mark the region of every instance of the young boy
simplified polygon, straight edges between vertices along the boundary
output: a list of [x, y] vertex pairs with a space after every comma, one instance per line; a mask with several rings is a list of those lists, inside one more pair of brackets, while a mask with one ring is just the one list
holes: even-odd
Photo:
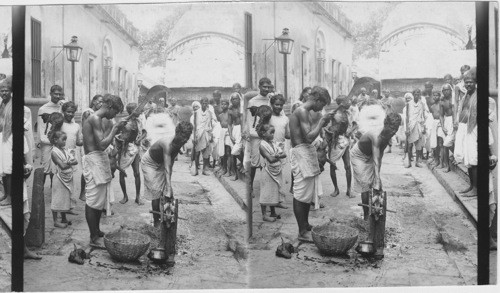
[[[136, 192], [136, 196], [135, 203], [139, 205], [143, 205], [144, 203], [140, 198], [140, 193], [141, 181], [140, 176], [139, 165], [141, 158], [139, 152], [139, 147], [141, 143], [142, 139], [144, 139], [145, 133], [141, 130], [143, 128], [139, 119], [137, 119], [137, 132], [138, 134], [134, 142], [131, 142], [124, 146], [126, 149], [120, 151], [122, 151], [119, 164], [121, 170], [126, 170], [130, 166], [132, 166], [134, 176], [135, 180]], [[128, 202], [128, 198], [125, 181], [126, 173], [120, 171], [119, 180], [122, 191], [124, 195], [120, 203], [124, 204]], [[129, 103], [126, 107], [127, 112], [130, 116], [137, 107], [137, 103]], [[124, 133], [121, 134], [121, 139], [126, 139], [123, 137]]]
[[[243, 146], [241, 134], [241, 127], [242, 113], [240, 110], [241, 98], [239, 94], [235, 92], [230, 96], [231, 106], [228, 111], [228, 129], [229, 137], [233, 145], [231, 151], [233, 170], [235, 176], [233, 180], [235, 181], [238, 180], [237, 162], [238, 158], [243, 166]], [[227, 176], [231, 176], [233, 175], [229, 172]]]
[[74, 187], [71, 199], [71, 208], [68, 214], [77, 215], [73, 210], [76, 205], [76, 195], [79, 194], [77, 191], [78, 184], [76, 178], [77, 171], [81, 172], [81, 168], [82, 164], [80, 147], [83, 145], [83, 138], [80, 125], [74, 121], [74, 117], [77, 110], [77, 105], [70, 101], [63, 104], [61, 109], [64, 116], [64, 121], [61, 128], [61, 131], [65, 132], [67, 136], [66, 147], [70, 154], [75, 158], [78, 163], [77, 165], [72, 165], [72, 168], [74, 180], [73, 181]]
[[218, 119], [221, 125], [221, 132], [220, 139], [218, 147], [218, 154], [221, 158], [221, 165], [220, 174], [221, 176], [227, 174], [228, 172], [231, 174], [230, 168], [231, 166], [230, 161], [231, 163], [231, 148], [233, 144], [229, 136], [228, 131], [228, 126], [229, 114], [228, 110], [229, 106], [229, 102], [226, 98], [221, 101], [221, 112], [218, 117]]
[[439, 91], [433, 91], [433, 103], [431, 104], [430, 111], [433, 117], [433, 123], [432, 128], [430, 131], [430, 147], [432, 150], [433, 158], [431, 159], [431, 163], [438, 165], [440, 164], [440, 153], [441, 147], [443, 143], [443, 139], [437, 135], [439, 127], [441, 129], [440, 115], [440, 105], [441, 95]]

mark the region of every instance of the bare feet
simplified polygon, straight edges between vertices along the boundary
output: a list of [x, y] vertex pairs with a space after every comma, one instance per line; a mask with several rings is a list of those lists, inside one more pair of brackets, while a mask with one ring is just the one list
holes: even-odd
[[119, 203], [124, 204], [128, 202], [128, 197], [124, 197], [123, 199], [119, 201]]
[[138, 197], [136, 197], [135, 202], [137, 205], [144, 205], [145, 204], [144, 201], [143, 201]]
[[338, 189], [335, 189], [333, 193], [329, 196], [334, 197], [335, 197], [339, 195], [340, 193]]
[[10, 206], [11, 204], [11, 199], [10, 197], [6, 197], [3, 201], [0, 202], [0, 206]]
[[346, 192], [346, 196], [348, 196], [350, 198], [355, 198], [355, 195], [350, 192], [352, 191], [348, 190]]
[[100, 237], [96, 237], [96, 238], [90, 241], [90, 246], [95, 248], [104, 249], [105, 249], [105, 247], [103, 238]]
[[275, 222], [276, 220], [276, 218], [268, 216], [263, 216], [263, 221], [271, 222]]
[[415, 164], [415, 166], [420, 168], [423, 166], [421, 166], [419, 161], [418, 160]]
[[477, 195], [477, 189], [473, 188], [471, 191], [462, 195], [464, 197], [476, 197]]
[[67, 212], [67, 214], [76, 215], [78, 215], [78, 213], [75, 213], [73, 209], [69, 209], [71, 210]]
[[210, 171], [206, 170], [204, 170], [203, 169], [202, 174], [206, 176], [210, 176], [211, 175]]
[[304, 242], [313, 243], [312, 235], [310, 231], [306, 231], [302, 233], [299, 233], [298, 238], [298, 240]]
[[473, 188], [474, 187], [470, 186], [466, 189], [458, 192], [461, 193], [466, 193], [470, 192]]
[[270, 218], [271, 217], [278, 219], [281, 219], [281, 216], [280, 215], [275, 213], [276, 214], [270, 214]]
[[25, 247], [24, 254], [24, 259], [31, 259], [38, 260], [42, 259], [42, 257], [35, 253], [30, 251], [26, 248]]
[[54, 223], [54, 227], [61, 228], [67, 228], [68, 225], [64, 223], [56, 222]]
[[237, 175], [235, 175], [235, 177], [230, 180], [234, 181], [237, 181], [239, 179]]
[[231, 177], [235, 175], [231, 172], [225, 172], [225, 173], [221, 175], [224, 177]]
[[65, 224], [69, 226], [70, 225], [72, 225], [72, 222], [67, 220], [66, 218], [65, 220], [61, 220], [61, 223]]
[[281, 201], [280, 203], [279, 202], [277, 206], [276, 207], [278, 208], [287, 209], [289, 208], [283, 205], [282, 205]]

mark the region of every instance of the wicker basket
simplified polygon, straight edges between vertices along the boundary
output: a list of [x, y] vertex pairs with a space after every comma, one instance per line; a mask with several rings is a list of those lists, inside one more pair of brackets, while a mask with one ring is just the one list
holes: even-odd
[[347, 251], [353, 247], [357, 240], [358, 236], [358, 231], [355, 229], [347, 226], [341, 225], [336, 225], [331, 223], [327, 223], [322, 225], [313, 227], [312, 232], [312, 237], [315, 244], [323, 255], [337, 255], [346, 254]]
[[111, 256], [115, 259], [119, 261], [134, 261], [142, 255], [148, 250], [150, 243], [150, 238], [147, 236], [139, 233], [127, 231], [118, 231], [104, 235], [104, 243], [107, 250]]

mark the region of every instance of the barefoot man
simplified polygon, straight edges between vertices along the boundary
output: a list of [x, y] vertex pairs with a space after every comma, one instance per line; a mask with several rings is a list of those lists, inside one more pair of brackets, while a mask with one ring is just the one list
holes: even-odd
[[469, 179], [471, 184], [468, 188], [460, 192], [466, 197], [473, 197], [477, 196], [477, 168], [478, 160], [477, 137], [477, 102], [476, 79], [476, 69], [475, 67], [464, 74], [464, 83], [467, 93], [459, 102], [458, 107], [458, 123], [456, 135], [456, 142], [454, 152], [455, 160], [459, 163], [463, 163], [468, 170]]
[[[152, 207], [153, 211], [160, 212], [160, 196], [165, 195], [168, 204], [173, 200], [173, 193], [171, 179], [173, 165], [181, 147], [188, 141], [193, 130], [193, 125], [188, 122], [182, 121], [177, 124], [175, 131], [175, 136], [162, 137], [150, 147], [141, 160], [141, 166], [144, 176], [145, 192], [144, 194], [147, 199], [152, 200]], [[153, 213], [154, 226], [159, 228], [160, 222], [160, 215]]]
[[[241, 126], [242, 114], [240, 104], [242, 104], [241, 99], [241, 94], [234, 92], [230, 98], [231, 106], [228, 111], [228, 130], [229, 136], [233, 145], [231, 151], [232, 164], [235, 177], [231, 180], [235, 181], [238, 180], [237, 160], [239, 159], [241, 164], [243, 164], [243, 145], [241, 133]], [[227, 176], [232, 176], [232, 172], [228, 172]]]
[[100, 231], [99, 225], [101, 216], [111, 192], [111, 182], [112, 176], [108, 154], [104, 151], [112, 142], [119, 129], [121, 129], [127, 122], [123, 120], [113, 125], [111, 121], [115, 116], [123, 110], [123, 103], [119, 97], [108, 94], [103, 97], [103, 104], [97, 111], [86, 119], [84, 123], [82, 132], [84, 142], [83, 173], [86, 183], [86, 197], [85, 216], [90, 232], [90, 245], [99, 248], [104, 248], [103, 237], [104, 233]]
[[312, 90], [311, 94], [305, 102], [292, 113], [289, 119], [289, 125], [291, 141], [290, 160], [291, 168], [294, 179], [293, 192], [294, 196], [293, 203], [293, 209], [298, 224], [299, 232], [298, 239], [307, 242], [312, 242], [311, 227], [308, 221], [308, 217], [310, 208], [310, 204], [315, 197], [319, 195], [320, 181], [319, 177], [320, 171], [316, 150], [312, 143], [318, 136], [322, 128], [328, 124], [329, 120], [328, 116], [322, 116], [316, 124], [311, 123], [310, 115], [310, 111], [319, 112], [327, 105], [331, 102], [331, 96], [325, 88], [316, 86]]
[[346, 196], [351, 197], [355, 197], [351, 193], [351, 169], [349, 153], [350, 142], [350, 138], [353, 128], [351, 119], [349, 119], [350, 114], [349, 109], [350, 105], [350, 101], [346, 95], [340, 95], [336, 100], [338, 107], [334, 112], [332, 121], [330, 127], [325, 128], [325, 136], [328, 142], [329, 148], [330, 171], [330, 175], [335, 189], [331, 196], [334, 197], [338, 196], [340, 193], [337, 182], [336, 171], [336, 162], [341, 158], [342, 158], [346, 175], [347, 187]]
[[441, 159], [441, 167], [445, 169], [444, 173], [450, 171], [449, 150], [453, 145], [455, 137], [454, 127], [455, 123], [455, 115], [453, 115], [454, 109], [453, 98], [452, 93], [452, 86], [449, 84], [444, 84], [442, 88], [443, 97], [440, 102], [440, 122], [442, 127], [438, 131], [438, 135], [442, 140], [442, 145], [443, 147]]
[[[380, 176], [380, 172], [384, 150], [387, 146], [390, 140], [397, 131], [401, 122], [401, 117], [395, 113], [389, 113], [385, 118], [383, 124], [383, 129], [372, 129], [364, 133], [359, 140], [350, 151], [351, 155], [351, 160], [353, 171], [354, 183], [353, 190], [361, 193], [362, 204], [369, 205], [369, 194], [372, 188], [375, 196], [382, 194], [382, 184]], [[381, 227], [372, 221], [370, 225], [375, 225], [374, 231], [371, 231], [369, 238], [372, 242], [375, 237], [377, 226]], [[364, 221], [369, 220], [369, 208], [363, 206]], [[377, 256], [383, 257], [383, 247], [377, 246]]]

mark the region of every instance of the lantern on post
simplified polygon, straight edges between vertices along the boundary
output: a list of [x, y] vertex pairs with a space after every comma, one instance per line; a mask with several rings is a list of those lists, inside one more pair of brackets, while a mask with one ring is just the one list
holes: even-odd
[[288, 28], [284, 28], [281, 36], [275, 38], [276, 43], [277, 41], [278, 46], [278, 50], [282, 55], [283, 53], [284, 61], [284, 95], [285, 99], [288, 99], [287, 94], [287, 55], [291, 53], [293, 46], [294, 40], [289, 37], [289, 30]]
[[75, 97], [75, 62], [79, 62], [81, 56], [82, 50], [82, 46], [81, 48], [78, 44], [78, 37], [76, 36], [72, 36], [71, 41], [68, 45], [64, 45], [63, 47], [66, 52], [66, 54], [67, 60], [71, 62], [72, 66], [71, 74], [72, 78], [72, 100], [74, 103]]

